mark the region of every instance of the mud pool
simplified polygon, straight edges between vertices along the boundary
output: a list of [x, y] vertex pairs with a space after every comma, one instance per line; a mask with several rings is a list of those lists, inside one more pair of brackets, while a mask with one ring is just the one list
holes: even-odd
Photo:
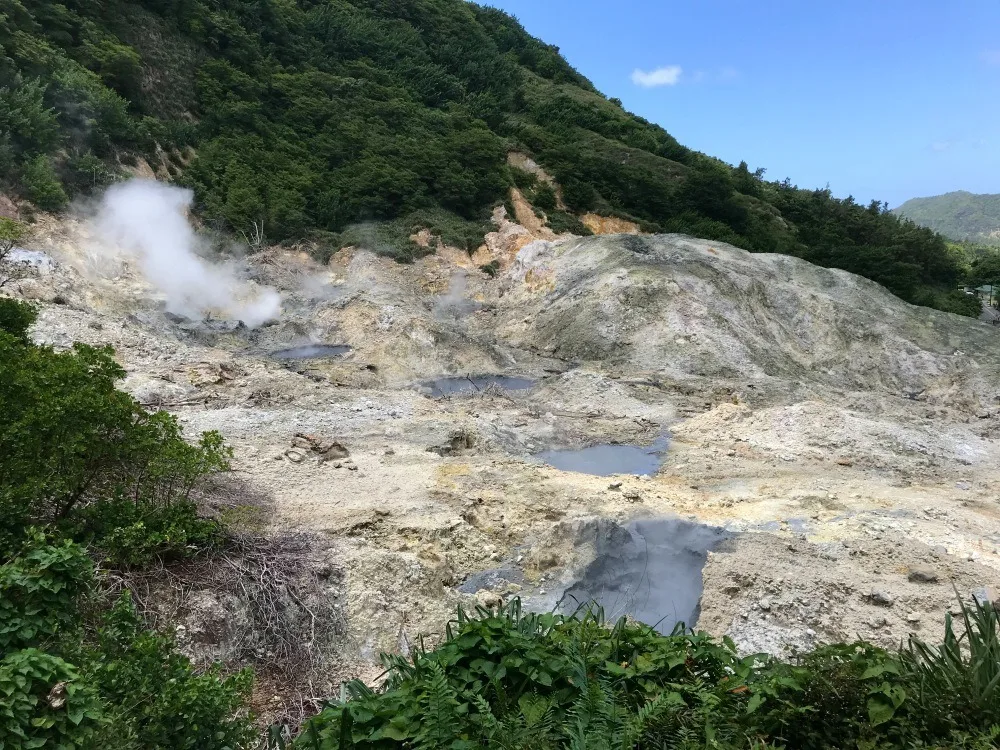
[[535, 454], [534, 458], [557, 469], [600, 476], [612, 476], [620, 474], [643, 475], [654, 475], [663, 464], [670, 441], [665, 435], [649, 446], [605, 444], [576, 449], [550, 450]]
[[654, 626], [661, 633], [670, 633], [677, 624], [683, 623], [689, 628], [694, 627], [698, 620], [703, 586], [701, 574], [709, 553], [731, 535], [723, 529], [675, 519], [635, 521], [627, 526], [603, 524], [597, 528], [595, 542], [596, 558], [584, 570], [578, 581], [565, 591], [558, 606], [562, 611], [571, 612], [591, 601], [602, 607], [607, 618], [612, 620], [627, 615]]
[[529, 390], [536, 384], [535, 380], [521, 377], [498, 375], [483, 375], [479, 376], [461, 376], [435, 379], [425, 381], [420, 384], [421, 389], [429, 392], [431, 396], [436, 398], [451, 395], [457, 395], [480, 392], [484, 391], [491, 387], [496, 387], [506, 391], [518, 391]]
[[280, 350], [273, 352], [271, 356], [277, 359], [319, 359], [337, 357], [348, 353], [353, 349], [348, 345], [333, 345], [312, 344]]

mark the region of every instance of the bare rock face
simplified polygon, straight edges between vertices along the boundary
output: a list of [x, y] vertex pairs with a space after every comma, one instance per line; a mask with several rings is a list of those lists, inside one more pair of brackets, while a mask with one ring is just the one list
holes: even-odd
[[537, 242], [521, 250], [512, 272], [515, 280], [546, 279], [548, 284], [511, 283], [517, 302], [503, 318], [499, 334], [509, 342], [565, 359], [688, 377], [809, 382], [833, 388], [919, 394], [917, 399], [943, 393], [978, 413], [998, 395], [996, 332], [988, 325], [905, 303], [874, 282], [843, 271], [825, 269], [793, 257], [751, 253], [724, 244], [677, 235], [643, 236], [618, 235], [552, 243]]
[[0, 194], [0, 218], [5, 218], [17, 220], [19, 217], [19, 211], [17, 206], [11, 199], [4, 195]]

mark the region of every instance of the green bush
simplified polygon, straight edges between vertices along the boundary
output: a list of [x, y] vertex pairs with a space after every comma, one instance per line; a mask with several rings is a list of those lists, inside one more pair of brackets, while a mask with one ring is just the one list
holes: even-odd
[[761, 655], [739, 658], [731, 643], [677, 630], [669, 637], [625, 620], [606, 627], [600, 611], [584, 611], [575, 616], [522, 614], [516, 601], [499, 610], [479, 609], [473, 618], [461, 613], [448, 629], [446, 640], [434, 651], [418, 650], [410, 660], [384, 656], [388, 679], [378, 692], [356, 682], [347, 686], [347, 699], [333, 703], [305, 725], [294, 746], [303, 750], [379, 750], [393, 748], [495, 748], [503, 750], [551, 750], [589, 747], [646, 750], [713, 748], [727, 750], [773, 747], [818, 750], [839, 748], [990, 747], [1000, 732], [1000, 628], [993, 605], [965, 606], [964, 636], [957, 636], [949, 623], [944, 645], [935, 649], [915, 640], [912, 648], [897, 655], [864, 643], [830, 645], [787, 661]]
[[148, 507], [129, 499], [112, 500], [98, 500], [84, 507], [60, 527], [74, 538], [91, 544], [101, 556], [105, 563], [114, 567], [125, 568], [140, 567], [154, 560], [169, 562], [190, 557], [193, 551], [203, 553], [223, 545], [223, 530], [217, 521], [200, 517], [196, 505], [187, 501], [179, 501], [160, 507]]
[[188, 659], [176, 651], [170, 638], [144, 629], [129, 599], [125, 596], [106, 615], [88, 654], [86, 675], [96, 687], [105, 703], [109, 723], [102, 747], [108, 750], [143, 750], [147, 748], [170, 748], [174, 750], [235, 750], [253, 746], [254, 730], [244, 707], [252, 682], [252, 674], [245, 670], [224, 678], [218, 666], [199, 674]]
[[555, 210], [557, 205], [557, 198], [556, 193], [552, 186], [546, 183], [542, 183], [537, 186], [532, 195], [532, 201], [535, 206], [547, 212]]
[[24, 344], [28, 344], [28, 331], [37, 319], [37, 309], [31, 304], [8, 298], [0, 298], [0, 333], [8, 335], [17, 341]]
[[44, 155], [39, 155], [27, 163], [22, 170], [22, 182], [27, 197], [40, 208], [47, 211], [57, 211], [63, 208], [68, 202], [68, 197], [59, 180], [54, 169], [50, 158]]
[[158, 556], [175, 557], [195, 553], [219, 537], [212, 523], [198, 519], [188, 499], [201, 478], [227, 468], [230, 452], [217, 433], [205, 433], [196, 445], [185, 442], [176, 419], [165, 412], [150, 413], [114, 384], [125, 374], [108, 350], [79, 345], [65, 353], [27, 343], [22, 333], [33, 318], [33, 310], [16, 302], [0, 304], [0, 322], [9, 333], [0, 334], [0, 431], [0, 542], [14, 545], [31, 525], [58, 527], [70, 535], [102, 547], [106, 542], [108, 558], [123, 564], [138, 564]]
[[80, 682], [80, 675], [74, 666], [56, 656], [32, 648], [7, 653], [0, 661], [0, 695], [4, 704], [0, 714], [0, 748], [64, 748], [74, 750], [97, 747], [103, 717], [103, 708], [94, 687]]
[[950, 312], [972, 318], [979, 318], [983, 311], [983, 303], [978, 297], [968, 294], [961, 290], [954, 290], [944, 293], [936, 292], [932, 289], [914, 296], [913, 303], [935, 308], [946, 312]]
[[594, 233], [575, 216], [566, 212], [560, 211], [551, 211], [546, 214], [547, 225], [551, 230], [557, 234], [570, 233], [580, 236], [589, 236]]
[[738, 712], [747, 699], [732, 689], [748, 668], [728, 645], [719, 646], [702, 635], [660, 636], [647, 627], [620, 623], [609, 630], [596, 613], [572, 617], [521, 613], [517, 602], [500, 611], [481, 610], [472, 619], [461, 613], [446, 641], [436, 651], [416, 653], [411, 663], [397, 657], [385, 659], [390, 674], [383, 693], [375, 693], [356, 682], [348, 687], [353, 700], [328, 708], [306, 725], [296, 747], [326, 750], [345, 748], [442, 747], [551, 748], [574, 747], [639, 747], [642, 737], [658, 732], [677, 734], [697, 731], [708, 706], [721, 714]]
[[15, 650], [73, 635], [79, 624], [78, 600], [91, 584], [92, 566], [79, 546], [68, 541], [55, 545], [48, 545], [44, 537], [34, 532], [11, 559], [0, 565], [0, 650]]
[[927, 735], [941, 736], [948, 732], [985, 732], [1000, 723], [1000, 617], [993, 603], [975, 601], [972, 606], [962, 606], [960, 631], [956, 632], [952, 613], [946, 613], [945, 637], [942, 644], [934, 646], [912, 637], [909, 646], [902, 654], [903, 674], [908, 685], [916, 686], [910, 693], [909, 713]]
[[245, 671], [224, 679], [217, 668], [198, 674], [188, 659], [176, 652], [172, 639], [144, 629], [127, 595], [105, 612], [94, 588], [94, 566], [82, 546], [66, 541], [57, 543], [34, 532], [12, 558], [0, 565], [0, 659], [0, 747], [138, 750], [169, 748], [188, 750], [236, 750], [252, 746], [253, 728], [243, 708], [252, 676]]
[[17, 76], [14, 85], [0, 88], [0, 131], [10, 139], [10, 144], [19, 154], [32, 155], [49, 153], [58, 145], [60, 138], [58, 117], [54, 109], [45, 104], [46, 85], [40, 79], [24, 80]]
[[480, 270], [492, 278], [495, 278], [499, 272], [500, 268], [500, 261], [495, 259], [488, 263], [480, 266]]

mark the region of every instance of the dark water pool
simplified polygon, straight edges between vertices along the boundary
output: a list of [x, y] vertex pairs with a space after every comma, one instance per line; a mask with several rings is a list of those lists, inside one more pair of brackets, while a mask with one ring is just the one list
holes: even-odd
[[565, 591], [559, 606], [562, 611], [571, 612], [584, 604], [595, 602], [602, 607], [609, 620], [630, 615], [664, 633], [670, 633], [679, 622], [690, 628], [697, 624], [703, 587], [702, 572], [708, 553], [732, 535], [722, 529], [676, 519], [657, 519], [634, 522], [626, 526], [603, 523], [596, 530], [596, 558], [583, 572], [578, 581]]
[[347, 345], [333, 345], [312, 344], [276, 351], [272, 353], [273, 357], [279, 359], [311, 359], [330, 358], [344, 355], [353, 349]]
[[498, 375], [481, 375], [479, 376], [464, 376], [441, 378], [425, 381], [420, 384], [421, 389], [428, 390], [433, 397], [483, 392], [491, 386], [496, 386], [507, 391], [516, 391], [527, 390], [533, 387], [537, 381], [521, 377]]
[[647, 475], [655, 474], [664, 462], [669, 442], [667, 437], [663, 436], [649, 446], [603, 444], [580, 449], [552, 450], [536, 454], [535, 458], [557, 469], [601, 476], [612, 476], [618, 474]]

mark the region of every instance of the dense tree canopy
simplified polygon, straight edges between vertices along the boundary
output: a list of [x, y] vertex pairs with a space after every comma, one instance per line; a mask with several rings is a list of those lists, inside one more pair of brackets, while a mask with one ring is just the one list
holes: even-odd
[[335, 244], [358, 223], [395, 223], [387, 248], [406, 258], [406, 236], [431, 215], [462, 239], [471, 237], [519, 177], [505, 159], [509, 150], [525, 151], [556, 176], [568, 211], [548, 211], [555, 229], [578, 229], [573, 214], [594, 211], [637, 220], [646, 230], [685, 232], [759, 251], [788, 253], [869, 276], [908, 300], [942, 306], [940, 290], [953, 289], [961, 272], [938, 235], [888, 213], [882, 203], [869, 206], [763, 179], [763, 170], [726, 164], [681, 146], [667, 131], [623, 110], [620, 102], [603, 97], [550, 46], [529, 36], [515, 19], [496, 9], [457, 0], [4, 0], [0, 5], [0, 169], [12, 187], [44, 209], [57, 209], [73, 196], [110, 180], [124, 163], [142, 154], [164, 175], [194, 187], [202, 216], [222, 228], [243, 232], [261, 220], [270, 240], [311, 236]]

